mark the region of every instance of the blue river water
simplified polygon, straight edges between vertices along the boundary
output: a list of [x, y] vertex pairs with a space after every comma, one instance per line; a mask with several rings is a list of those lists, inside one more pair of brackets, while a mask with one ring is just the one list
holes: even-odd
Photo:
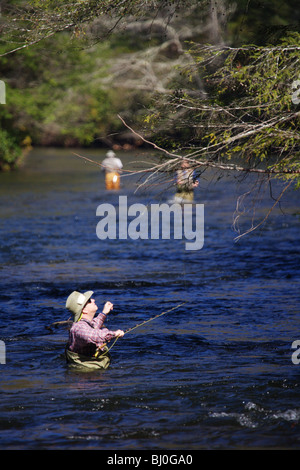
[[[138, 203], [166, 202], [173, 196], [173, 188], [152, 185], [136, 191], [140, 175], [123, 176], [120, 192], [106, 192], [103, 177], [98, 167], [74, 156], [71, 150], [35, 149], [30, 153], [22, 170], [0, 174], [0, 261], [0, 338], [5, 354], [0, 365], [0, 448], [34, 450], [100, 449], [105, 450], [297, 449], [300, 445], [299, 364], [298, 355], [293, 343], [300, 339], [299, 320], [299, 243], [300, 227], [299, 192], [290, 188], [263, 226], [236, 241], [237, 233], [231, 229], [237, 198], [255, 184], [254, 178], [241, 181], [229, 175], [218, 180], [218, 175], [205, 172], [196, 191], [195, 202], [204, 204], [204, 247], [197, 251], [186, 250], [184, 239], [100, 240], [96, 234], [98, 204], [105, 203], [116, 205], [120, 195], [127, 195], [129, 204]], [[173, 307], [177, 308], [134, 330], [117, 341], [111, 350], [112, 363], [104, 373], [72, 370], [65, 364], [64, 351], [69, 331], [63, 326], [53, 327], [52, 323], [67, 320], [70, 315], [65, 308], [66, 297], [75, 290], [94, 290], [94, 298], [100, 307], [109, 299], [115, 307], [105, 323], [108, 328], [125, 330]], [[271, 197], [281, 193], [283, 183], [276, 182], [269, 188], [244, 200], [245, 215], [239, 219], [241, 230], [251, 228], [253, 209], [257, 222], [263, 218], [275, 202]], [[147, 158], [136, 153], [119, 153], [127, 169], [131, 161]], [[83, 155], [101, 161], [104, 157], [104, 151], [80, 151]]]

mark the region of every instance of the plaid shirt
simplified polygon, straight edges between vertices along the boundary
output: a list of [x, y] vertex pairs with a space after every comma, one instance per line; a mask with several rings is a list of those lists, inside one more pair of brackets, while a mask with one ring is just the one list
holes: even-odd
[[86, 356], [92, 357], [95, 353], [96, 349], [100, 347], [107, 341], [115, 337], [115, 333], [111, 331], [106, 328], [101, 328], [104, 322], [105, 318], [105, 314], [100, 313], [97, 317], [92, 320], [82, 319], [80, 321], [73, 323], [69, 333], [69, 341], [67, 347], [69, 350]]

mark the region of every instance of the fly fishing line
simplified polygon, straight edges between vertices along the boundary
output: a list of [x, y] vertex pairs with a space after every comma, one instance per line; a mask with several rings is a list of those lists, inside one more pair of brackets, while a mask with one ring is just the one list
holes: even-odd
[[[129, 333], [138, 328], [162, 316], [182, 306], [188, 302], [183, 302], [172, 308], [159, 314], [132, 327], [126, 330], [125, 329], [124, 336]], [[98, 349], [95, 354], [95, 358], [100, 358], [106, 355], [113, 347], [119, 338], [119, 336], [117, 336], [114, 341], [112, 345], [104, 352], [99, 356], [100, 352], [101, 354], [101, 349]], [[105, 344], [106, 345], [102, 345], [102, 347], [107, 345]]]

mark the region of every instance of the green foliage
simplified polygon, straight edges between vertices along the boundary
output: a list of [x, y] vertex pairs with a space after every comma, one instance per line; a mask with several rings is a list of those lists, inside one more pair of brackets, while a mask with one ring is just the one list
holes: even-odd
[[5, 56], [0, 62], [0, 72], [7, 86], [7, 104], [0, 107], [0, 122], [2, 127], [14, 134], [16, 141], [20, 144], [29, 135], [34, 145], [91, 145], [99, 138], [110, 132], [114, 132], [120, 127], [120, 123], [116, 116], [118, 106], [121, 100], [112, 90], [104, 89], [100, 83], [106, 71], [105, 60], [110, 54], [110, 43], [99, 44], [91, 49], [84, 49], [79, 40], [72, 41], [69, 34], [61, 33], [55, 37], [31, 47], [15, 53], [9, 60]]
[[174, 93], [166, 99], [162, 106], [158, 106], [156, 112], [152, 110], [148, 119], [153, 129], [155, 120], [152, 116], [157, 116], [156, 128], [161, 130], [163, 122], [171, 124], [169, 129], [170, 147], [178, 140], [176, 149], [184, 148], [187, 155], [194, 159], [216, 164], [224, 168], [230, 163], [237, 162], [246, 169], [260, 168], [281, 178], [300, 181], [299, 142], [299, 105], [292, 101], [292, 85], [300, 79], [299, 72], [300, 33], [291, 33], [274, 46], [245, 46], [237, 48], [225, 47], [215, 47], [192, 44], [189, 52], [194, 58], [195, 66], [184, 71], [188, 78], [197, 73], [201, 76], [205, 85], [206, 97], [190, 87], [188, 91]]
[[[282, 171], [283, 177], [293, 177], [291, 170], [298, 171], [299, 151], [298, 123], [299, 117], [298, 107], [291, 100], [291, 84], [299, 78], [299, 34], [291, 32], [290, 22], [297, 19], [297, 0], [285, 2], [254, 1], [240, 0], [227, 25], [227, 43], [241, 44], [243, 37], [248, 46], [222, 47], [191, 43], [188, 55], [194, 59], [194, 65], [176, 72], [166, 86], [167, 93], [153, 98], [153, 94], [103, 85], [102, 79], [107, 75], [107, 60], [134, 51], [142, 51], [157, 45], [155, 39], [134, 41], [130, 35], [111, 33], [116, 25], [129, 18], [157, 18], [162, 11], [196, 4], [195, 17], [188, 20], [190, 26], [207, 20], [207, 1], [149, 0], [72, 0], [68, 2], [53, 0], [32, 0], [28, 2], [18, 1], [4, 2], [2, 12], [7, 20], [0, 19], [3, 33], [0, 43], [0, 75], [7, 85], [8, 95], [7, 104], [0, 108], [0, 124], [19, 146], [28, 138], [36, 145], [90, 145], [119, 130], [122, 124], [116, 116], [123, 111], [136, 122], [149, 111], [143, 123], [161, 145], [173, 150], [182, 149], [198, 158], [212, 161], [231, 162], [237, 158], [250, 168], [263, 164], [265, 168]], [[90, 47], [90, 38], [85, 26], [103, 15], [112, 23], [97, 36], [97, 42]], [[257, 39], [256, 44], [248, 45], [252, 34]], [[266, 34], [262, 31], [261, 24], [266, 24]], [[19, 51], [9, 55], [4, 54], [15, 49]], [[272, 39], [272, 46], [266, 43]]]
[[227, 26], [227, 38], [230, 43], [237, 47], [246, 44], [254, 44], [260, 46], [264, 46], [268, 44], [278, 44], [282, 37], [286, 36], [292, 31], [299, 31], [300, 13], [298, 0], [288, 0], [283, 2], [282, 0], [239, 0]]
[[[220, 143], [232, 140], [233, 144], [228, 146], [227, 154], [231, 155], [237, 150], [241, 158], [255, 165], [257, 161], [266, 161], [267, 165], [273, 169], [289, 170], [295, 169], [295, 159], [299, 158], [299, 136], [297, 129], [299, 122], [299, 113], [296, 106], [292, 101], [292, 85], [299, 77], [299, 70], [297, 66], [300, 48], [300, 34], [293, 33], [283, 39], [278, 46], [244, 48], [240, 50], [229, 51], [222, 67], [216, 73], [220, 80], [218, 86], [220, 90], [219, 103], [228, 114], [226, 131], [230, 130], [229, 136], [222, 132], [215, 133], [216, 140]], [[277, 157], [277, 163], [274, 163], [273, 157]], [[233, 112], [229, 116], [229, 106]]]
[[0, 128], [0, 170], [7, 170], [14, 166], [21, 155], [21, 148], [17, 144], [13, 136], [12, 136], [6, 131]]

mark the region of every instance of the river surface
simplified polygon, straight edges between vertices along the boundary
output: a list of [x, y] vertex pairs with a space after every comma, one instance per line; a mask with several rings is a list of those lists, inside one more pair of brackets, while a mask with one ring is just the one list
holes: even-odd
[[[299, 318], [299, 238], [300, 232], [299, 193], [289, 188], [280, 207], [276, 207], [264, 225], [236, 242], [232, 224], [237, 197], [249, 189], [254, 180], [237, 181], [232, 175], [219, 179], [210, 173], [204, 174], [196, 191], [196, 203], [205, 204], [204, 248], [194, 251], [186, 250], [184, 239], [100, 240], [96, 234], [98, 205], [105, 203], [117, 206], [120, 195], [128, 197], [128, 205], [135, 203], [149, 204], [167, 202], [173, 195], [173, 188], [152, 185], [136, 192], [140, 175], [123, 176], [120, 192], [106, 192], [100, 168], [74, 156], [71, 150], [36, 149], [30, 153], [22, 170], [0, 175], [0, 239], [1, 279], [0, 290], [2, 358], [0, 384], [0, 449], [15, 449], [100, 449], [107, 450], [296, 449], [300, 447], [299, 356], [291, 343], [300, 339]], [[72, 370], [65, 363], [64, 348], [69, 333], [63, 325], [53, 329], [54, 322], [67, 320], [71, 315], [65, 308], [66, 297], [74, 290], [93, 290], [95, 299], [100, 307], [109, 299], [115, 305], [105, 324], [110, 329], [127, 329], [169, 309], [177, 308], [134, 330], [117, 341], [111, 350], [112, 363], [104, 373]], [[264, 217], [274, 202], [268, 188], [255, 201], [256, 222]], [[251, 227], [252, 199], [244, 200], [245, 216], [240, 219], [242, 231]], [[133, 168], [128, 162], [148, 157], [128, 152], [119, 154], [126, 168]], [[81, 155], [100, 161], [104, 158], [104, 151], [81, 150]], [[274, 182], [272, 196], [278, 195], [284, 186]]]

